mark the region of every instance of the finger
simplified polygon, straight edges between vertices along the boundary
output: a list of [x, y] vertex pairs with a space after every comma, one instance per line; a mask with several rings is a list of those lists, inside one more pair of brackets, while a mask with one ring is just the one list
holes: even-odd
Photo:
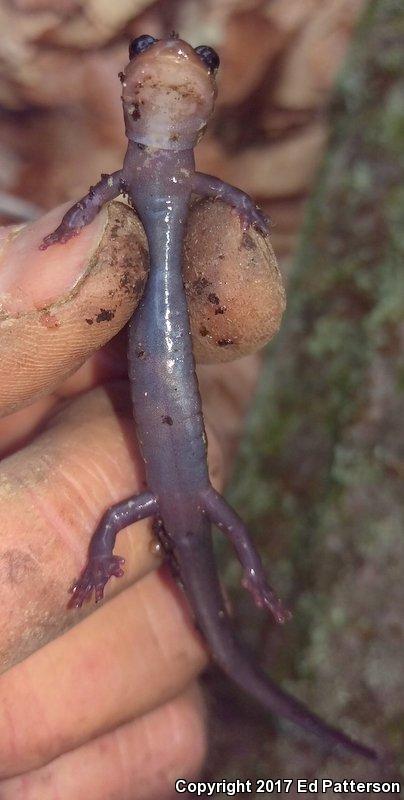
[[130, 722], [56, 759], [46, 766], [20, 777], [3, 781], [0, 786], [1, 800], [38, 800], [72, 800], [109, 800], [114, 797], [124, 800], [155, 800], [172, 796], [176, 779], [180, 777], [188, 780], [196, 776], [201, 768], [206, 751], [205, 711], [200, 689], [194, 683], [179, 696], [138, 719]]
[[[136, 446], [126, 385], [122, 384], [109, 391], [100, 389], [79, 397], [52, 418], [43, 432], [29, 446], [3, 461], [0, 468], [0, 578], [3, 612], [0, 618], [0, 660], [3, 670], [26, 656], [72, 623], [71, 613], [66, 609], [68, 587], [84, 566], [89, 541], [99, 519], [109, 505], [140, 490], [143, 478], [143, 468]], [[119, 552], [128, 559], [125, 578], [106, 589], [124, 588], [125, 582], [138, 578], [159, 563], [150, 551], [151, 526], [149, 521], [143, 521], [127, 529], [119, 542]]]
[[0, 327], [0, 413], [5, 414], [50, 391], [83, 363], [88, 356], [112, 338], [128, 320], [142, 293], [147, 273], [147, 248], [145, 235], [138, 219], [128, 207], [121, 203], [111, 203], [76, 237], [64, 245], [56, 245], [43, 252], [38, 247], [45, 233], [53, 229], [63, 210], [59, 208], [31, 224], [23, 227], [2, 229], [0, 283], [1, 312]]
[[32, 402], [30, 406], [26, 406], [0, 419], [0, 459], [27, 445], [44, 426], [50, 415], [56, 413], [57, 409], [64, 405], [68, 399], [103, 384], [107, 381], [125, 380], [127, 376], [127, 356], [126, 352], [127, 342], [126, 331], [122, 330], [104, 347], [92, 356], [75, 372], [65, 380], [51, 393]]
[[[25, 657], [69, 626], [80, 617], [67, 610], [68, 588], [78, 576], [85, 564], [88, 544], [100, 518], [108, 506], [145, 489], [143, 466], [137, 447], [128, 388], [124, 382], [79, 396], [51, 419], [46, 429], [26, 448], [3, 461], [0, 470], [0, 578], [2, 605], [0, 620], [0, 666], [3, 670]], [[126, 559], [124, 578], [112, 579], [106, 587], [106, 596], [111, 596], [158, 565], [160, 561], [151, 549], [152, 533], [150, 519], [128, 527], [118, 537], [115, 552]], [[213, 441], [210, 446], [212, 477], [216, 483], [220, 467], [220, 456]], [[95, 607], [91, 603], [80, 612], [85, 615], [93, 611]]]
[[268, 237], [264, 237], [253, 228], [244, 231], [238, 215], [227, 205], [221, 201], [203, 200], [195, 204], [192, 210], [184, 250], [184, 279], [188, 297], [195, 356], [200, 363], [212, 363], [236, 359], [243, 355], [254, 352], [268, 342], [278, 331], [285, 306], [285, 293], [275, 255]]
[[175, 696], [195, 678], [206, 662], [206, 653], [202, 642], [196, 634], [181, 593], [166, 576], [153, 572], [76, 626], [0, 677], [0, 777], [4, 778], [34, 769], [114, 728], [142, 715]]
[[3, 458], [27, 444], [45, 423], [50, 414], [55, 412], [68, 399], [111, 380], [125, 379], [127, 375], [127, 340], [126, 331], [122, 330], [108, 344], [92, 356], [68, 378], [61, 383], [53, 392], [36, 400], [29, 406], [24, 407], [5, 417], [0, 418], [0, 457]]

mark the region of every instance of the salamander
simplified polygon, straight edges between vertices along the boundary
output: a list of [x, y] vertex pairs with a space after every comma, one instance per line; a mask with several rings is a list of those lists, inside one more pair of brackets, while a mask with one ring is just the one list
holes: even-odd
[[211, 527], [215, 526], [229, 537], [244, 570], [243, 584], [259, 607], [268, 609], [277, 622], [284, 622], [290, 615], [266, 579], [260, 558], [242, 520], [211, 484], [208, 474], [206, 436], [193, 354], [187, 303], [182, 276], [182, 247], [191, 195], [220, 198], [238, 211], [243, 228], [253, 225], [266, 237], [269, 227], [264, 215], [247, 194], [217, 178], [195, 171], [194, 148], [203, 134], [214, 107], [217, 92], [215, 78], [220, 59], [213, 49], [204, 45], [194, 48], [175, 34], [160, 41], [149, 35], [139, 36], [130, 43], [129, 62], [121, 75], [123, 112], [128, 145], [122, 169], [104, 177], [65, 214], [58, 228], [41, 242], [42, 249], [65, 242], [93, 220], [102, 206], [124, 191], [144, 225], [149, 247], [150, 270], [143, 296], [129, 324], [128, 368], [136, 429], [145, 468], [148, 489], [107, 509], [91, 540], [87, 565], [73, 587], [70, 605], [78, 607], [94, 593], [96, 602], [102, 599], [105, 585], [111, 576], [122, 576], [124, 559], [113, 553], [117, 533], [127, 526], [146, 517], [154, 517], [165, 551], [169, 553], [192, 609], [196, 624], [205, 638], [214, 660], [235, 683], [271, 712], [293, 721], [297, 726], [318, 735], [330, 747], [339, 746], [352, 753], [375, 761], [377, 753], [319, 718], [302, 703], [277, 686], [252, 660], [235, 636], [223, 597], [212, 548]]

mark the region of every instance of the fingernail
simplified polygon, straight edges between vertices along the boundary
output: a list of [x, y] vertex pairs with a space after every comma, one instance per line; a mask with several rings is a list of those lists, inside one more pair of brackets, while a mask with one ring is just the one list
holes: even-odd
[[44, 237], [55, 229], [71, 203], [68, 203], [51, 211], [40, 219], [27, 225], [7, 227], [0, 230], [0, 309], [3, 314], [13, 315], [48, 306], [71, 292], [86, 272], [91, 256], [100, 242], [107, 220], [106, 210], [102, 210], [91, 224], [82, 229], [81, 233], [64, 244], [56, 244], [43, 251], [38, 248]]

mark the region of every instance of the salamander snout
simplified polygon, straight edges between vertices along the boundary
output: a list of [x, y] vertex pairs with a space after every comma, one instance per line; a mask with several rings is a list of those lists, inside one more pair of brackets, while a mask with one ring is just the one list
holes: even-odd
[[195, 49], [186, 42], [178, 38], [155, 40], [152, 36], [144, 35], [134, 40], [130, 46], [130, 61], [125, 70], [122, 95], [127, 137], [131, 140], [152, 147], [174, 150], [193, 148], [203, 134], [207, 122], [213, 111], [216, 94], [216, 85], [214, 75], [220, 61], [215, 51], [204, 45]]

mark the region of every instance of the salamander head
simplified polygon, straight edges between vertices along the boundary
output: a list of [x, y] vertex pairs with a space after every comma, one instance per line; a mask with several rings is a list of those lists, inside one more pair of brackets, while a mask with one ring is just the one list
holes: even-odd
[[131, 140], [154, 148], [177, 150], [193, 148], [203, 134], [207, 122], [213, 111], [217, 91], [214, 75], [220, 61], [215, 51], [206, 46], [194, 48], [179, 38], [156, 40], [150, 36], [140, 36], [132, 42], [129, 50], [130, 60], [122, 77], [123, 85], [122, 96], [127, 137]]

